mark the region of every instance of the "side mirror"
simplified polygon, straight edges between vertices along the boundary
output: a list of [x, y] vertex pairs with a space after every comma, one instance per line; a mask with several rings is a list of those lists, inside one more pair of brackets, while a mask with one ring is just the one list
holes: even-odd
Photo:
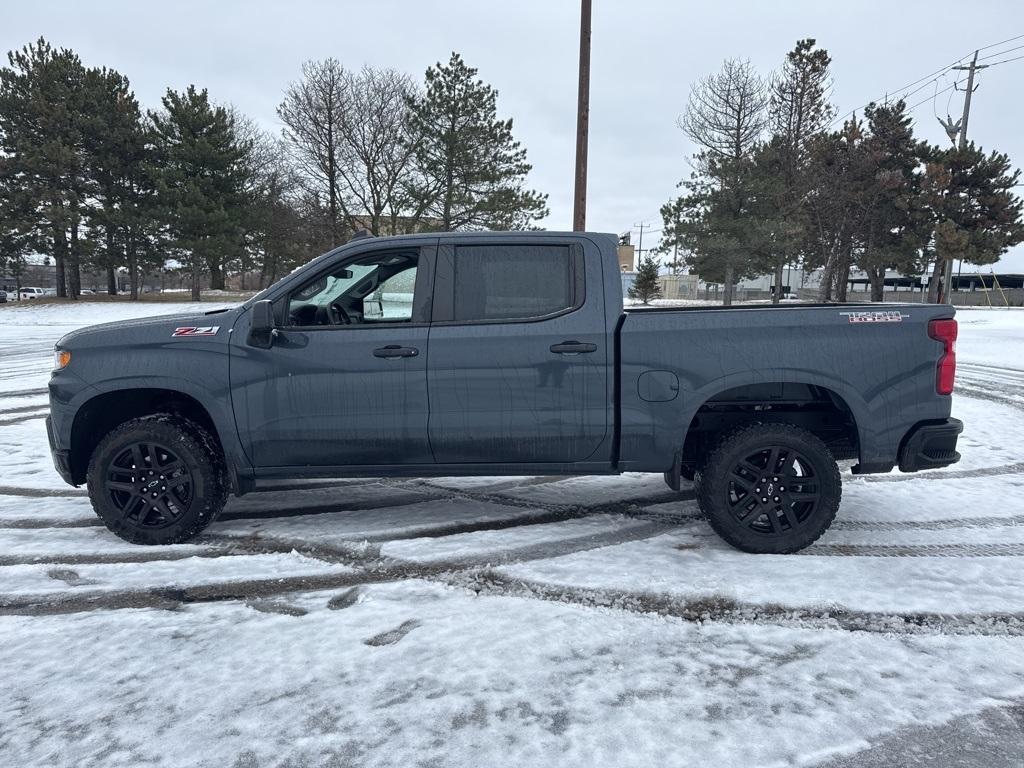
[[249, 345], [264, 348], [270, 348], [273, 343], [273, 339], [276, 334], [275, 322], [272, 303], [268, 300], [262, 300], [254, 304], [251, 309], [251, 322], [247, 341]]

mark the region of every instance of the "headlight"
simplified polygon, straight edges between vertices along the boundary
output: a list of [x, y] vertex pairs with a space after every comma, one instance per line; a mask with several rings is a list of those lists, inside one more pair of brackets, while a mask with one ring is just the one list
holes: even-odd
[[60, 370], [66, 367], [71, 362], [71, 351], [56, 349], [54, 352], [54, 370]]

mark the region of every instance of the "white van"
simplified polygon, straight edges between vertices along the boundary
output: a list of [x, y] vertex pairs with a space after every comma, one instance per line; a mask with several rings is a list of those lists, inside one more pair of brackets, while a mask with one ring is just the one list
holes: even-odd
[[19, 294], [19, 299], [23, 300], [30, 299], [42, 298], [46, 293], [43, 288], [35, 287], [21, 287]]

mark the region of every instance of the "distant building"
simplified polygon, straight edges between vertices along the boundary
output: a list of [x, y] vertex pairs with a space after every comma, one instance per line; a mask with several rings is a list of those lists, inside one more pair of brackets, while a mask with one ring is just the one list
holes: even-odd
[[659, 281], [662, 289], [662, 298], [677, 300], [691, 300], [699, 298], [698, 293], [699, 276], [695, 274], [660, 275]]
[[622, 272], [634, 272], [636, 267], [635, 260], [635, 250], [633, 245], [620, 243], [617, 248], [619, 265]]
[[[820, 286], [820, 270], [805, 270], [801, 268], [787, 266], [783, 271], [782, 293], [797, 293], [801, 290], [816, 289]], [[774, 293], [775, 274], [767, 274], [738, 281], [737, 288], [747, 293], [762, 293], [770, 296]]]

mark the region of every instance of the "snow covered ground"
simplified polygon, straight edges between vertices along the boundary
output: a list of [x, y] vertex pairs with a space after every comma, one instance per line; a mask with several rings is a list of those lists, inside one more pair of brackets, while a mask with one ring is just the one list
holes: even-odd
[[1019, 726], [1024, 675], [1024, 311], [962, 310], [956, 414], [965, 421], [961, 464], [927, 474], [847, 477], [837, 522], [821, 541], [797, 556], [755, 558], [727, 548], [698, 517], [691, 490], [670, 493], [659, 476], [341, 481], [233, 498], [221, 519], [192, 544], [157, 549], [128, 546], [99, 526], [82, 491], [62, 484], [50, 465], [43, 423], [52, 344], [64, 332], [91, 322], [187, 310], [195, 305], [87, 303], [0, 308], [0, 765], [64, 766], [490, 765], [643, 766], [925, 765], [891, 758], [906, 744], [921, 761], [944, 739], [976, 740], [1020, 756], [1002, 721]]

